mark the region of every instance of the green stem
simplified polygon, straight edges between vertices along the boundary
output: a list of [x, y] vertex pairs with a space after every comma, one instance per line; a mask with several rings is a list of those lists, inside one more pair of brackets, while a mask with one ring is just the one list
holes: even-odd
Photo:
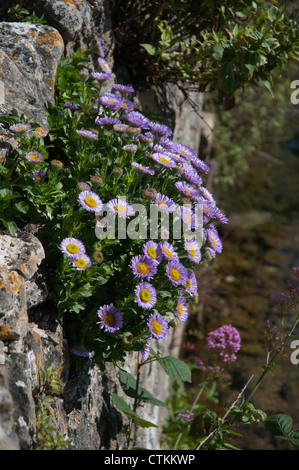
[[[206, 383], [202, 383], [199, 390], [197, 395], [190, 410], [190, 412], [192, 412], [197, 404], [200, 397], [202, 393], [206, 386]], [[175, 443], [173, 451], [174, 450], [176, 450], [181, 439], [183, 435], [183, 432], [181, 432], [178, 437]]]

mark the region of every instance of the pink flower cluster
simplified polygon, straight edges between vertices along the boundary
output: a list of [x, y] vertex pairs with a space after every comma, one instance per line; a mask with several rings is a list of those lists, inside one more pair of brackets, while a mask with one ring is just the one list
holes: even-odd
[[212, 350], [218, 353], [220, 359], [224, 362], [228, 363], [232, 362], [236, 360], [236, 353], [240, 350], [241, 340], [238, 330], [231, 325], [224, 325], [213, 331], [208, 334], [206, 341], [206, 345], [207, 349]]

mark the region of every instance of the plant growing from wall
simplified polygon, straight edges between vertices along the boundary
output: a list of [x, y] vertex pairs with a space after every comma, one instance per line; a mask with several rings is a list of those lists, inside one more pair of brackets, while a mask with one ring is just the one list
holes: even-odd
[[[117, 40], [116, 55], [119, 61], [123, 57], [130, 58], [128, 64], [135, 73], [137, 79], [141, 72], [150, 80], [173, 82], [182, 82], [185, 89], [218, 90], [220, 100], [225, 102], [228, 108], [233, 105], [235, 92], [252, 82], [259, 82], [271, 90], [273, 81], [272, 71], [284, 66], [290, 57], [298, 57], [298, 26], [296, 20], [296, 9], [289, 0], [285, 2], [269, 1], [256, 2], [251, 0], [231, 0], [226, 2], [189, 0], [181, 1], [146, 2], [142, 0], [132, 2], [113, 0], [111, 4], [113, 25]], [[141, 63], [145, 66], [142, 72]]]

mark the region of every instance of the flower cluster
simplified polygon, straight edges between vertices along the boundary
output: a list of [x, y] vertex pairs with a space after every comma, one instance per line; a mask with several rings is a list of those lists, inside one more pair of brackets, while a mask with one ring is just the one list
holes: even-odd
[[206, 345], [207, 349], [216, 353], [223, 362], [228, 363], [234, 362], [237, 358], [236, 354], [239, 350], [241, 345], [241, 340], [240, 335], [237, 329], [230, 325], [224, 325], [213, 331], [208, 334], [206, 341]]
[[[49, 114], [51, 134], [49, 147], [36, 142], [19, 156], [19, 173], [29, 174], [33, 187], [30, 193], [41, 214], [49, 216], [49, 228], [46, 232], [51, 247], [59, 247], [62, 258], [56, 281], [61, 287], [55, 289], [62, 297], [56, 298], [57, 304], [64, 312], [87, 313], [83, 318], [75, 316], [80, 325], [74, 335], [76, 344], [84, 345], [84, 351], [95, 350], [95, 356], [101, 359], [119, 358], [129, 349], [141, 350], [143, 359], [147, 357], [152, 339], [163, 340], [171, 327], [188, 319], [188, 300], [195, 300], [198, 289], [194, 269], [203, 261], [210, 260], [223, 250], [217, 227], [217, 223], [227, 223], [227, 219], [218, 207], [212, 195], [204, 186], [204, 179], [209, 170], [208, 165], [197, 156], [195, 150], [172, 140], [172, 129], [165, 123], [153, 121], [134, 107], [131, 94], [135, 92], [132, 86], [114, 82], [111, 67], [106, 59], [100, 39], [98, 39], [98, 71], [76, 70], [77, 78], [67, 84], [74, 89], [58, 95], [52, 118], [50, 107]], [[135, 204], [143, 204], [149, 215], [154, 207], [161, 217], [152, 232], [151, 217], [146, 221], [146, 236], [123, 237], [122, 229], [131, 226], [135, 216]], [[20, 124], [10, 129], [23, 135], [30, 128]], [[111, 220], [115, 220], [114, 237], [104, 235], [109, 232]], [[57, 115], [65, 117], [65, 126], [56, 125]], [[183, 227], [183, 234], [178, 238], [174, 233], [177, 226]], [[54, 150], [52, 143], [56, 139], [63, 144], [63, 150], [57, 145]], [[98, 237], [96, 229], [103, 230], [103, 237]], [[162, 223], [162, 218], [170, 223], [165, 227]]]

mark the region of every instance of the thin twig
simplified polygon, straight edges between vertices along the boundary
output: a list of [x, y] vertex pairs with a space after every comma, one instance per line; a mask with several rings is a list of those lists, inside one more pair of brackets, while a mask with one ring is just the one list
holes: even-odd
[[254, 376], [253, 374], [240, 392], [236, 399], [232, 404], [225, 414], [221, 420], [221, 423], [202, 441], [198, 444], [194, 450], [199, 450], [203, 444], [215, 434], [218, 430], [220, 425], [222, 425], [225, 421], [227, 417], [236, 404], [240, 399], [244, 393], [250, 382], [253, 378]]

